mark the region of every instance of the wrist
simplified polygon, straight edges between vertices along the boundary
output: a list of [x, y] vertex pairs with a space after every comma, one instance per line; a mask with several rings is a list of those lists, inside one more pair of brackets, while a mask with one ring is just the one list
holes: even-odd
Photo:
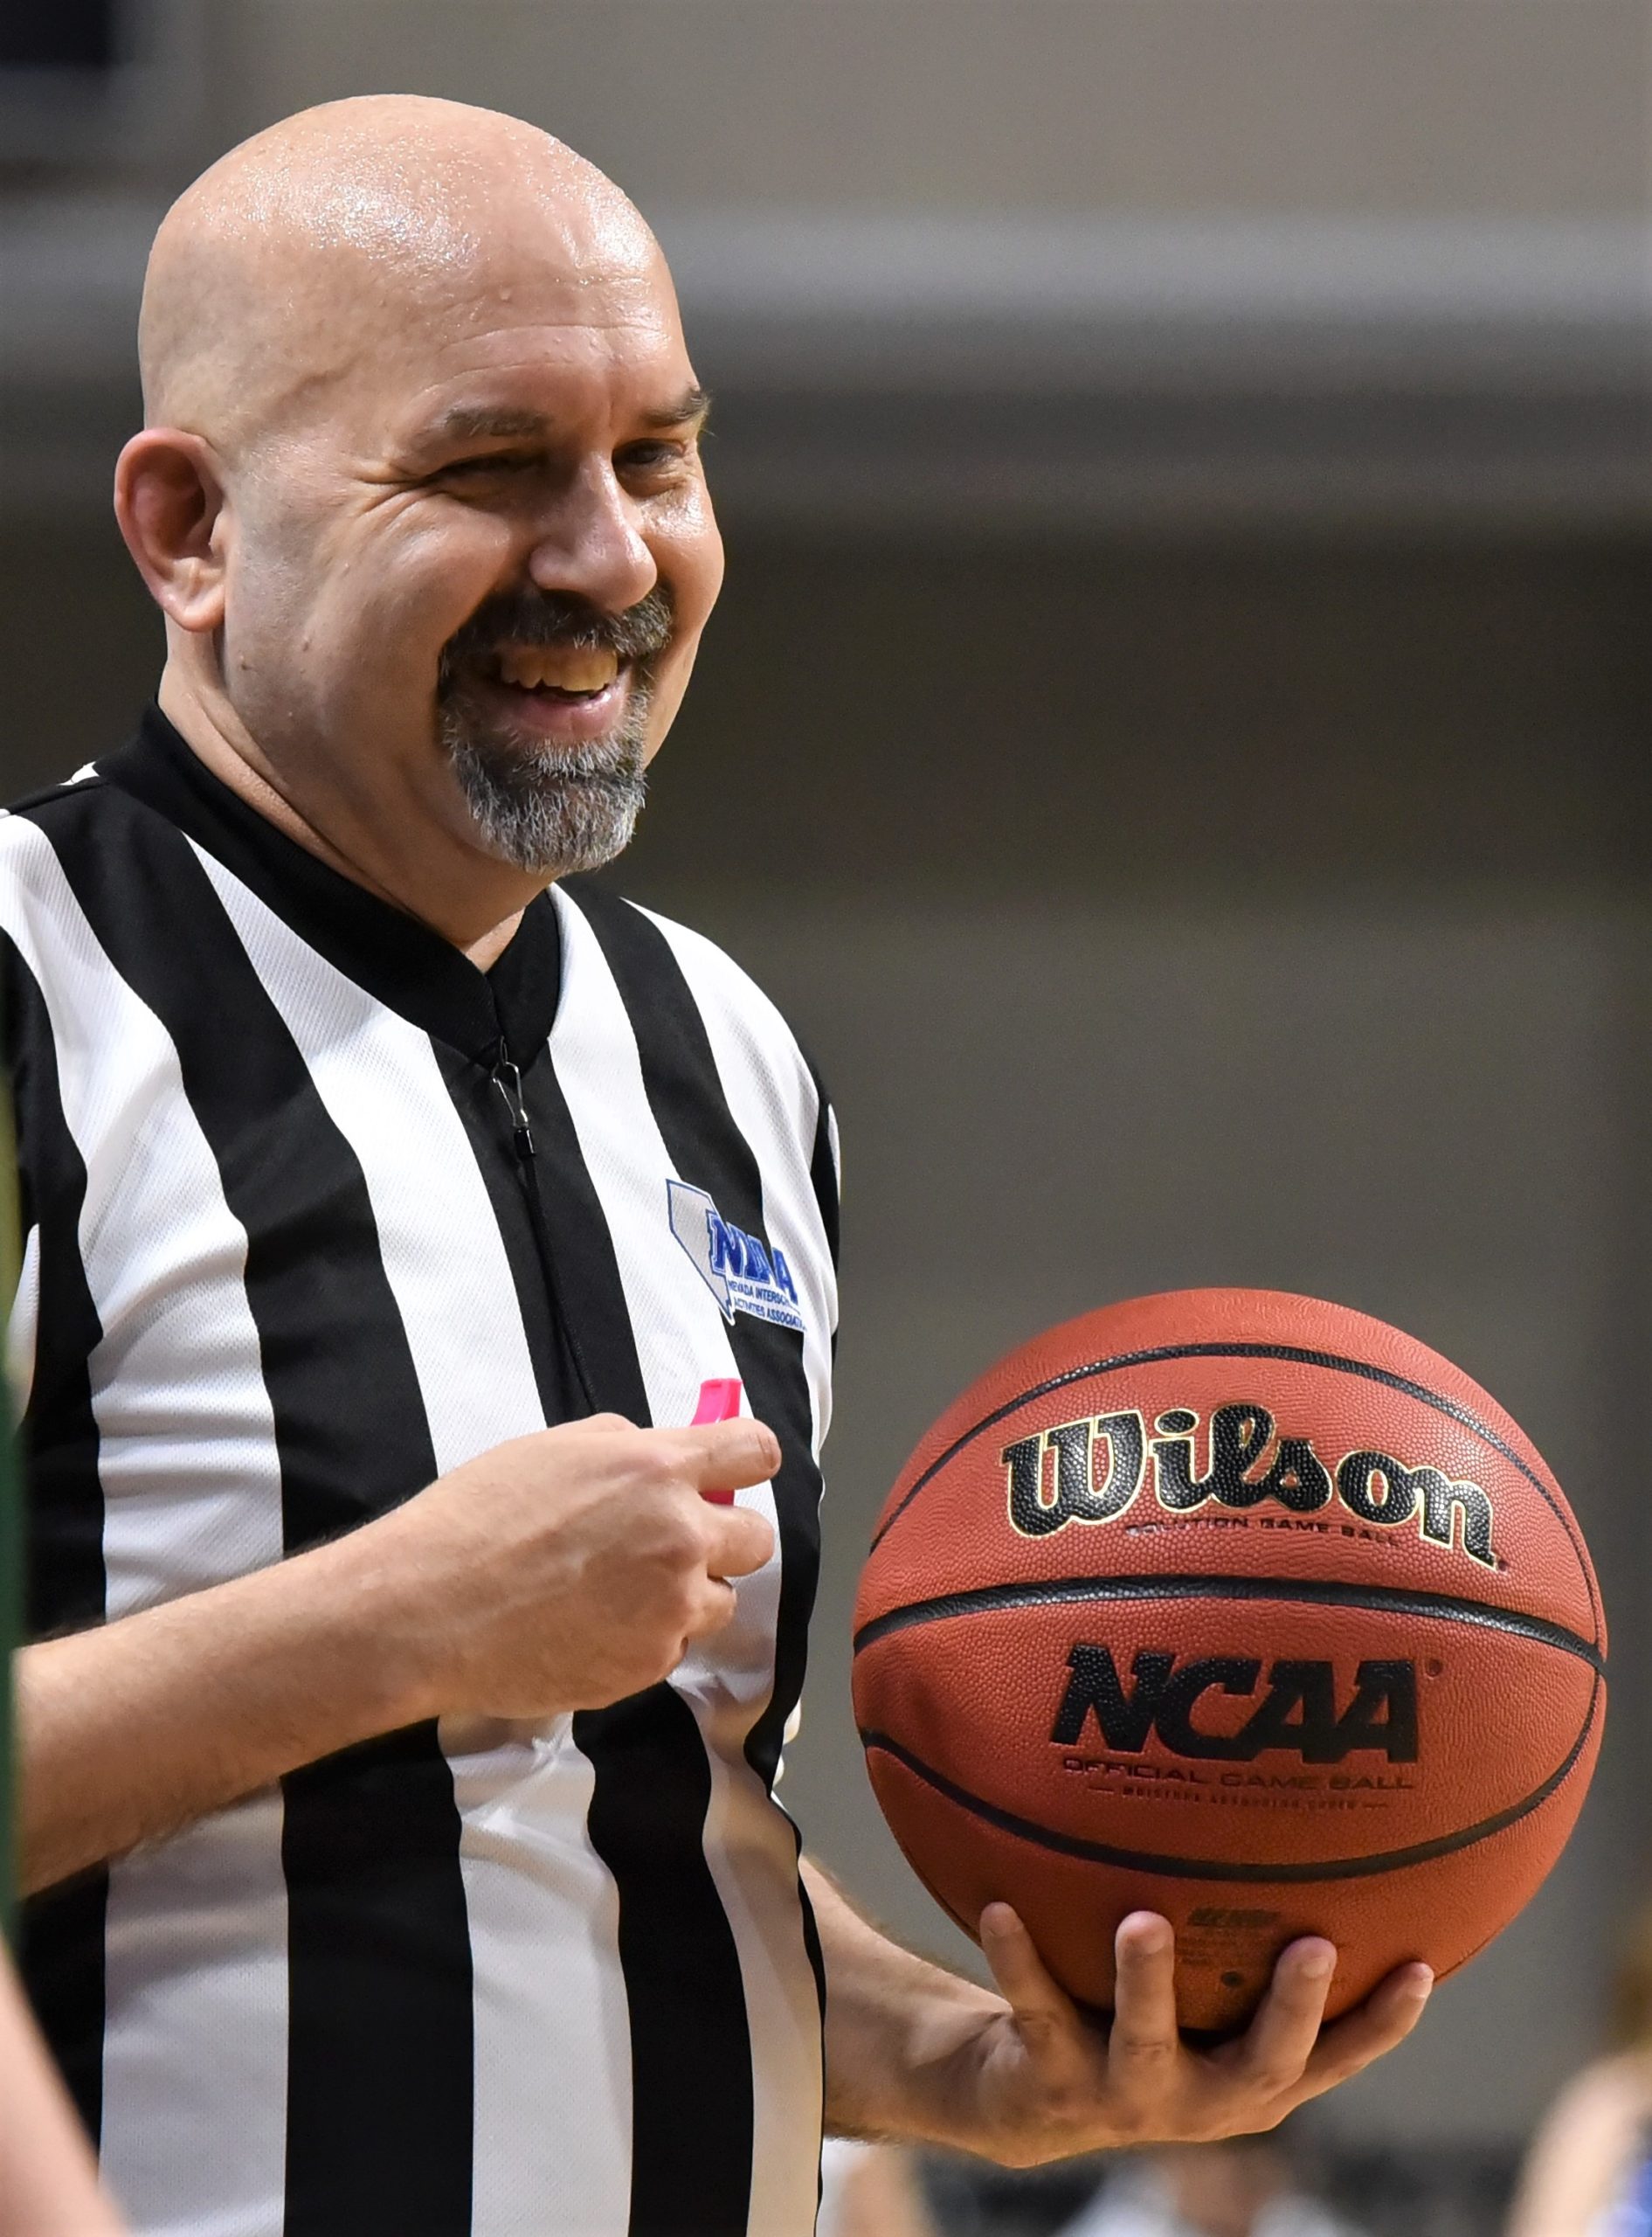
[[979, 2135], [980, 2067], [989, 2032], [1006, 2008], [994, 1992], [917, 1960], [894, 1997], [880, 1998], [874, 2026], [879, 2040], [872, 2057], [857, 2056], [847, 2043], [830, 2093], [833, 2108], [847, 2129], [930, 2145], [980, 2151], [985, 2149]]
[[988, 2034], [1005, 2010], [1001, 1999], [991, 1991], [968, 1982], [954, 1981], [928, 1990], [908, 2006], [898, 2069], [902, 2081], [907, 2130], [914, 2138], [941, 2147], [980, 2152], [990, 2149], [981, 2136], [980, 2078]]
[[341, 1651], [362, 1739], [439, 1717], [450, 1705], [439, 1625], [432, 1620], [431, 1602], [399, 1527], [404, 1510], [398, 1510], [297, 1559], [313, 1572], [305, 1583], [308, 1602], [324, 1632]]

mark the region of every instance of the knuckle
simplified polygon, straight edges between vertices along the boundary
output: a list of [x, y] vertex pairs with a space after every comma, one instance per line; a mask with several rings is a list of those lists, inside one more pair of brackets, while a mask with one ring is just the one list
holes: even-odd
[[1131, 2146], [1148, 2144], [1162, 2138], [1165, 2126], [1162, 2114], [1155, 2120], [1147, 2107], [1127, 2097], [1113, 2108], [1109, 2125], [1111, 2135], [1120, 2145]]
[[699, 1518], [693, 1506], [683, 1498], [662, 1495], [653, 1503], [645, 1525], [639, 1516], [628, 1524], [628, 1540], [653, 1565], [673, 1575], [693, 1567], [703, 1559], [704, 1538]]
[[670, 1565], [676, 1569], [687, 1569], [704, 1558], [704, 1541], [695, 1516], [679, 1506], [673, 1506], [662, 1520], [660, 1536], [661, 1545]]
[[679, 1481], [678, 1472], [668, 1451], [659, 1442], [639, 1437], [632, 1466], [634, 1480], [641, 1490], [659, 1493], [673, 1488]]
[[674, 1555], [662, 1560], [658, 1565], [653, 1589], [652, 1606], [655, 1619], [663, 1624], [678, 1622], [692, 1612], [695, 1597], [692, 1574], [687, 1563]]
[[633, 1690], [661, 1681], [679, 1666], [693, 1635], [688, 1624], [681, 1622], [660, 1624], [654, 1628], [644, 1651], [644, 1643], [639, 1642], [638, 1656], [640, 1686]]
[[1248, 2078], [1249, 2095], [1270, 2101], [1294, 2087], [1301, 2080], [1303, 2062], [1299, 2060], [1289, 2061], [1274, 2059], [1263, 2062], [1252, 2069]]

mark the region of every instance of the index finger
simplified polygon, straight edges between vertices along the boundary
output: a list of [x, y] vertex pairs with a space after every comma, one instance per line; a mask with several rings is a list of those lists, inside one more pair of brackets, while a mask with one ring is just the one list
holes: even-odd
[[999, 1989], [1009, 2006], [1030, 2061], [1047, 2084], [1058, 2087], [1082, 2071], [1087, 2054], [1083, 2022], [1073, 2003], [1047, 1970], [1027, 1929], [1010, 1904], [994, 1901], [985, 1908], [978, 1924], [979, 1940]]
[[764, 1567], [774, 1553], [775, 1537], [773, 1527], [764, 1516], [750, 1509], [730, 1506], [709, 1519], [706, 1542], [706, 1565], [708, 1575], [724, 1580], [750, 1574]]

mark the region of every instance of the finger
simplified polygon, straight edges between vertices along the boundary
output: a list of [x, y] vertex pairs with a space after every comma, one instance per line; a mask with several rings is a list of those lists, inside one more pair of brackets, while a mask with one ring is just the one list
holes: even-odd
[[717, 1581], [750, 1574], [764, 1567], [774, 1552], [775, 1532], [767, 1518], [750, 1510], [732, 1506], [708, 1508], [704, 1543], [707, 1572]]
[[707, 1579], [698, 1598], [695, 1614], [685, 1633], [682, 1651], [686, 1652], [688, 1645], [723, 1630], [732, 1620], [736, 1611], [737, 1601], [735, 1587], [724, 1579], [714, 1576]]
[[1046, 1969], [1027, 1929], [1012, 1907], [1001, 1901], [986, 1905], [978, 1924], [981, 1945], [998, 1986], [1010, 2009], [1036, 2076], [1052, 2085], [1068, 2080], [1090, 2053], [1082, 2020], [1075, 2005]]
[[1180, 2053], [1174, 1981], [1174, 1934], [1169, 1922], [1158, 1915], [1141, 1910], [1126, 1915], [1115, 1936], [1116, 1976], [1115, 2015], [1109, 2039], [1109, 2064], [1119, 2086], [1133, 2091], [1149, 2090]]
[[767, 1482], [778, 1470], [782, 1458], [778, 1440], [767, 1425], [743, 1416], [735, 1420], [655, 1433], [670, 1449], [685, 1480], [697, 1491], [737, 1489]]
[[1334, 1944], [1322, 1937], [1310, 1936], [1290, 1943], [1277, 1959], [1269, 1988], [1247, 2033], [1222, 2061], [1249, 2091], [1277, 2095], [1299, 2083], [1319, 2033], [1338, 1955]]
[[1296, 2102], [1303, 2102], [1345, 2081], [1405, 2040], [1422, 2016], [1434, 1981], [1427, 1965], [1414, 1962], [1392, 1972], [1366, 2001], [1325, 2029], [1307, 2063]]

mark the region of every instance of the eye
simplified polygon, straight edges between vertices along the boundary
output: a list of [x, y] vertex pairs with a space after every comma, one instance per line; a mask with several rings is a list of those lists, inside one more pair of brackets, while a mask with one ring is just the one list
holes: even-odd
[[537, 462], [532, 454], [491, 453], [479, 454], [450, 461], [439, 467], [432, 478], [436, 481], [470, 480], [529, 470]]
[[693, 447], [692, 440], [654, 439], [643, 440], [623, 447], [616, 454], [615, 464], [619, 473], [646, 478], [667, 474], [686, 463]]

